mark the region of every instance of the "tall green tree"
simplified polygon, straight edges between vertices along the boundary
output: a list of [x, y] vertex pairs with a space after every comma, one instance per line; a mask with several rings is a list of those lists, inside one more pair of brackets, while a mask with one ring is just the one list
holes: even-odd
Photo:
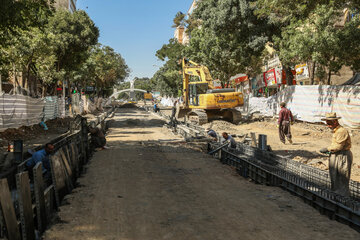
[[[56, 71], [55, 64], [56, 58], [55, 56], [51, 38], [40, 28], [33, 27], [26, 30], [18, 30], [17, 37], [14, 37], [9, 41], [10, 45], [3, 50], [8, 53], [8, 68], [13, 74], [15, 76], [17, 72], [22, 72], [22, 87], [28, 86], [31, 95], [37, 95], [36, 82], [30, 81], [31, 77], [38, 77], [41, 84], [50, 84], [54, 78], [60, 77]], [[20, 84], [15, 77], [16, 85]]]
[[125, 61], [120, 54], [114, 51], [111, 47], [98, 44], [90, 50], [90, 56], [85, 63], [81, 65], [79, 69], [73, 73], [76, 84], [79, 87], [85, 87], [88, 85], [96, 87], [98, 95], [109, 95], [114, 87], [118, 85], [125, 80], [126, 77], [128, 77], [130, 70], [127, 65]]
[[189, 46], [185, 50], [185, 55], [195, 61], [208, 67], [215, 78], [219, 78], [223, 83], [227, 82], [231, 76], [242, 72], [250, 75], [254, 75], [261, 70], [253, 67], [259, 66], [258, 62], [268, 40], [267, 31], [271, 30], [270, 26], [265, 19], [254, 16], [255, 6], [252, 1], [240, 0], [204, 0], [199, 2], [197, 9], [194, 12], [194, 17], [201, 22], [201, 27], [194, 29], [191, 33], [191, 38]]
[[25, 36], [21, 35], [29, 35], [29, 31], [35, 28], [43, 28], [46, 24], [49, 18], [54, 13], [52, 6], [53, 0], [47, 1], [49, 0], [2, 0], [0, 10], [0, 74], [7, 76], [14, 66], [9, 48], [14, 48], [14, 41], [16, 42], [18, 38], [24, 40]]
[[345, 48], [352, 45], [356, 51], [358, 43], [357, 37], [350, 37], [350, 31], [357, 35], [358, 30], [355, 18], [345, 24], [344, 28], [337, 26], [343, 19], [343, 10], [346, 9], [356, 12], [360, 9], [360, 2], [356, 0], [349, 1], [347, 0], [302, 0], [296, 1], [274, 0], [257, 0], [256, 4], [257, 6], [256, 14], [261, 17], [268, 18], [269, 22], [273, 23], [275, 31], [271, 32], [274, 39], [274, 47], [278, 52], [280, 56], [280, 60], [288, 66], [302, 62], [306, 62], [309, 67], [311, 81], [314, 82], [315, 76], [325, 79], [330, 83], [331, 73], [337, 72], [341, 67], [342, 64], [348, 65], [355, 70], [357, 63], [356, 53], [352, 51], [346, 51]]
[[342, 49], [338, 53], [337, 57], [343, 61], [345, 65], [349, 66], [355, 72], [360, 72], [360, 19], [359, 15], [355, 15], [349, 22], [345, 24], [344, 28], [338, 33], [339, 42]]
[[[296, 65], [298, 63], [304, 62], [311, 66], [310, 70], [312, 82], [316, 76], [324, 80], [327, 84], [331, 84], [331, 75], [339, 71], [343, 65], [349, 65], [356, 70], [357, 66], [357, 55], [360, 54], [358, 47], [354, 46], [354, 43], [360, 44], [360, 40], [356, 39], [349, 32], [359, 35], [359, 21], [356, 17], [349, 22], [345, 23], [344, 27], [338, 27], [337, 24], [342, 18], [343, 13], [334, 7], [327, 5], [318, 5], [308, 17], [303, 20], [294, 20], [287, 26], [283, 28], [281, 37], [275, 38], [275, 45], [279, 50], [280, 57], [283, 63]], [[347, 43], [355, 49], [351, 49], [343, 43]]]
[[154, 75], [151, 80], [154, 86], [155, 90], [160, 91], [162, 95], [177, 96], [181, 95], [182, 84], [181, 65], [181, 60], [183, 57], [183, 53], [184, 46], [176, 41], [178, 40], [174, 39], [170, 39], [168, 44], [164, 44], [161, 49], [156, 52], [156, 56], [157, 56], [159, 60], [166, 62]]
[[[25, 29], [29, 27], [33, 27], [45, 24], [47, 21], [48, 16], [52, 14], [54, 10], [52, 6], [53, 6], [54, 0], [1, 0], [0, 17], [0, 31], [4, 31], [1, 33], [8, 33], [13, 31], [18, 28]], [[3, 34], [2, 37], [6, 37]]]
[[85, 62], [88, 57], [88, 50], [93, 46], [97, 44], [99, 33], [98, 29], [85, 11], [78, 11], [71, 13], [65, 10], [58, 10], [49, 21], [47, 28], [53, 39], [55, 48], [55, 53], [57, 57], [57, 68], [59, 72], [62, 68], [66, 71], [70, 71], [77, 67], [81, 64]]
[[185, 17], [186, 15], [181, 12], [178, 12], [175, 17], [174, 16], [173, 23], [174, 23], [172, 27], [175, 28], [179, 27], [180, 26], [184, 26], [185, 24], [184, 19], [185, 21]]

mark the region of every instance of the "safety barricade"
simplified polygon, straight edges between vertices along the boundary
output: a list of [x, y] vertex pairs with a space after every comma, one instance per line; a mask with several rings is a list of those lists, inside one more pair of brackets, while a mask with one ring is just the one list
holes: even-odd
[[6, 238], [10, 240], [31, 240], [38, 239], [46, 229], [53, 215], [60, 206], [63, 198], [73, 190], [75, 186], [76, 180], [80, 175], [84, 166], [89, 160], [92, 153], [90, 147], [90, 137], [88, 130], [88, 125], [104, 127], [104, 122], [107, 117], [112, 114], [113, 109], [110, 109], [92, 122], [87, 122], [86, 118], [76, 117], [69, 132], [63, 135], [51, 142], [54, 146], [54, 153], [50, 155], [50, 160], [51, 174], [43, 174], [42, 163], [38, 163], [32, 170], [27, 169], [25, 160], [17, 168], [16, 181], [16, 185], [10, 183], [8, 180], [13, 178], [13, 176], [9, 176], [0, 180], [0, 238]]

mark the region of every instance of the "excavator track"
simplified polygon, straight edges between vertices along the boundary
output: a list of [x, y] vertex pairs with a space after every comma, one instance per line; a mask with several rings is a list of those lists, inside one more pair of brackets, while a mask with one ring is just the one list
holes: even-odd
[[234, 124], [238, 124], [241, 120], [242, 117], [241, 112], [235, 109], [229, 109], [229, 110], [232, 114], [232, 123]]
[[225, 120], [234, 124], [238, 124], [241, 120], [241, 112], [235, 109], [224, 109], [218, 114]]
[[193, 110], [187, 114], [187, 120], [195, 123], [199, 125], [202, 125], [207, 123], [208, 122], [208, 118], [206, 113], [205, 111], [197, 110]]

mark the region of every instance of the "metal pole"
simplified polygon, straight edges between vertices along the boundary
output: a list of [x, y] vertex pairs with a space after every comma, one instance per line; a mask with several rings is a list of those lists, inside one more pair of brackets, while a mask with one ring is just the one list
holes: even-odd
[[223, 148], [227, 146], [228, 146], [229, 143], [227, 141], [226, 143], [215, 149], [207, 153], [209, 154], [210, 154], [210, 155], [215, 153], [219, 151]]
[[14, 143], [14, 154], [15, 162], [17, 163], [21, 163], [23, 160], [23, 140], [15, 140]]
[[267, 135], [259, 134], [258, 142], [258, 146], [260, 149], [265, 151], [266, 149], [267, 151]]

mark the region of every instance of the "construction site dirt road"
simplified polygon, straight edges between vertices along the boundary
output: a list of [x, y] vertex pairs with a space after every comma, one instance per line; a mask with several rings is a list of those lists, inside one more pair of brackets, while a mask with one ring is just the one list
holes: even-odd
[[218, 160], [191, 148], [191, 144], [174, 135], [163, 126], [164, 122], [141, 109], [118, 109], [110, 128], [107, 138], [109, 149], [95, 153], [77, 187], [72, 193], [66, 197], [55, 222], [45, 234], [44, 239], [65, 240], [75, 239], [112, 240], [199, 239], [203, 240], [222, 239], [232, 240], [269, 239], [310, 239], [324, 240], [335, 239], [359, 239], [360, 234], [346, 225], [333, 221], [322, 215], [316, 210], [302, 202], [302, 200], [279, 188], [257, 185], [241, 177], [230, 167], [220, 164]]

